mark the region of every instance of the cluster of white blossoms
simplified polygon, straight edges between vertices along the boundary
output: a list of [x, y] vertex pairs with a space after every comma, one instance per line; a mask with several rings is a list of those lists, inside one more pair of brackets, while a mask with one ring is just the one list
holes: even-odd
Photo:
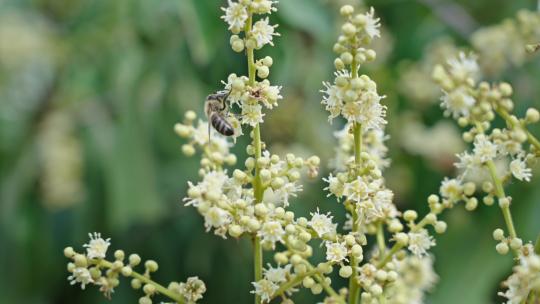
[[[475, 57], [471, 55], [467, 56], [462, 53], [458, 57], [448, 61], [447, 66], [437, 65], [433, 74], [434, 78], [443, 89], [442, 105], [445, 109], [445, 113], [458, 120], [459, 125], [463, 127], [472, 126], [469, 130], [463, 133], [463, 139], [467, 142], [472, 142], [474, 147], [471, 152], [464, 152], [458, 155], [459, 161], [455, 166], [463, 171], [458, 179], [466, 180], [469, 175], [478, 175], [478, 171], [489, 171], [489, 163], [503, 161], [508, 164], [503, 172], [497, 172], [501, 179], [513, 177], [521, 181], [530, 181], [532, 174], [530, 167], [535, 162], [539, 146], [525, 126], [540, 121], [539, 111], [530, 107], [526, 112], [526, 116], [520, 119], [510, 113], [515, 105], [511, 99], [513, 90], [510, 84], [502, 83], [491, 85], [486, 82], [475, 83], [479, 73]], [[493, 122], [498, 114], [507, 123], [505, 128], [492, 128]], [[494, 185], [484, 184], [482, 188], [489, 194], [493, 194]], [[527, 148], [526, 142], [531, 143]]]
[[[204, 156], [200, 161], [201, 169], [200, 173], [202, 176], [205, 172], [222, 168], [225, 164], [231, 166], [237, 163], [237, 157], [229, 151], [232, 145], [225, 137], [211, 129], [209, 135], [209, 127], [208, 122], [199, 119], [196, 126], [195, 121], [197, 118], [196, 112], [190, 111], [185, 112], [184, 123], [177, 123], [174, 127], [175, 132], [181, 137], [190, 141], [182, 146], [182, 152], [187, 156], [193, 156], [198, 148], [202, 151]], [[233, 118], [228, 120], [235, 129], [235, 135], [240, 136], [242, 132], [239, 121]]]
[[[456, 178], [444, 180], [439, 191], [443, 201], [443, 207], [463, 200], [467, 210], [474, 210], [478, 203], [477, 198], [473, 196], [478, 188], [484, 193], [482, 200], [486, 205], [493, 205], [497, 200], [503, 214], [507, 232], [499, 227], [493, 231], [493, 238], [498, 242], [495, 248], [497, 252], [504, 255], [511, 251], [519, 263], [514, 269], [514, 273], [503, 284], [508, 288], [506, 292], [498, 293], [507, 299], [509, 304], [526, 302], [529, 295], [537, 291], [539, 285], [538, 268], [534, 266], [538, 259], [531, 244], [525, 244], [518, 235], [512, 219], [510, 208], [513, 198], [505, 193], [504, 184], [510, 182], [513, 178], [519, 181], [530, 182], [533, 176], [531, 166], [535, 164], [539, 155], [540, 143], [527, 129], [528, 125], [540, 121], [540, 112], [533, 108], [527, 109], [524, 117], [520, 118], [513, 114], [514, 104], [511, 98], [513, 89], [509, 83], [490, 84], [486, 82], [477, 83], [479, 76], [479, 70], [475, 56], [461, 53], [459, 57], [449, 60], [446, 65], [439, 65], [434, 68], [433, 77], [443, 90], [442, 105], [446, 114], [456, 119], [461, 127], [470, 127], [463, 134], [463, 139], [472, 144], [472, 149], [457, 155], [458, 161], [455, 165], [461, 172]], [[498, 115], [506, 124], [502, 127], [497, 127], [495, 119]], [[536, 275], [531, 273], [537, 271]]]
[[540, 40], [540, 13], [537, 11], [519, 10], [514, 18], [509, 18], [498, 24], [480, 29], [473, 33], [471, 37], [471, 43], [475, 50], [480, 56], [479, 61], [483, 72], [489, 75], [498, 74], [509, 67], [514, 66], [521, 66], [526, 62], [527, 56], [527, 50], [525, 46], [532, 43], [537, 44]]
[[142, 275], [134, 271], [134, 268], [141, 263], [140, 255], [132, 254], [127, 259], [123, 250], [115, 250], [114, 255], [115, 260], [112, 262], [106, 260], [107, 251], [111, 243], [109, 238], [106, 239], [102, 238], [100, 233], [89, 234], [90, 241], [82, 246], [87, 250], [85, 254], [76, 252], [71, 246], [64, 249], [64, 255], [73, 261], [68, 263], [67, 269], [70, 274], [68, 279], [72, 285], [79, 284], [83, 290], [89, 285], [94, 285], [99, 286], [99, 290], [109, 299], [120, 282], [120, 276], [131, 277], [131, 287], [134, 289], [142, 289], [144, 296], [140, 297], [138, 303], [143, 304], [153, 304], [152, 298], [159, 294], [167, 297], [177, 303], [194, 303], [202, 298], [206, 290], [205, 283], [196, 277], [191, 277], [185, 282], [171, 282], [167, 288], [160, 285], [151, 280], [150, 274], [158, 270], [158, 264], [152, 260], [148, 260], [144, 263], [145, 271]]
[[342, 27], [342, 32], [334, 46], [334, 51], [340, 55], [333, 61], [337, 70], [333, 83], [324, 82], [325, 89], [321, 91], [325, 95], [322, 102], [330, 113], [329, 117], [330, 121], [341, 115], [350, 123], [358, 123], [363, 125], [366, 130], [375, 129], [382, 129], [386, 122], [385, 118], [386, 108], [380, 102], [383, 97], [377, 93], [377, 84], [366, 75], [357, 76], [358, 69], [362, 64], [374, 60], [376, 56], [375, 50], [368, 48], [373, 38], [380, 36], [379, 27], [379, 19], [375, 18], [373, 9], [366, 13], [355, 14], [352, 6], [344, 6], [341, 11], [342, 15], [346, 17], [347, 21]]
[[[276, 242], [284, 242], [285, 228], [288, 224], [294, 224], [294, 214], [284, 209], [289, 206], [291, 198], [295, 197], [303, 189], [300, 180], [302, 171], [313, 177], [317, 174], [320, 160], [316, 155], [305, 160], [290, 153], [283, 159], [278, 156], [265, 151], [260, 158], [249, 157], [245, 162], [246, 170], [235, 169], [230, 177], [225, 170], [216, 170], [205, 172], [201, 181], [196, 184], [189, 183], [188, 195], [185, 199], [186, 205], [194, 206], [204, 218], [207, 230], [214, 229], [215, 234], [226, 237], [227, 233], [233, 237], [240, 237], [245, 233], [256, 234], [260, 236], [267, 247], [274, 247]], [[260, 179], [264, 192], [262, 202], [256, 202], [254, 189], [248, 186], [254, 183], [254, 174], [256, 164], [260, 171]], [[252, 152], [252, 147], [248, 146], [248, 153]]]
[[388, 298], [388, 303], [403, 304], [420, 303], [424, 303], [424, 297], [425, 293], [430, 291], [438, 281], [438, 276], [433, 270], [433, 258], [430, 256], [426, 256], [421, 258], [414, 256], [408, 256], [401, 260], [396, 260], [393, 266], [397, 274], [396, 279], [390, 287], [389, 285]]
[[[337, 233], [333, 238], [323, 238], [326, 249], [327, 264], [339, 265], [339, 275], [351, 281], [350, 289], [345, 291], [350, 303], [356, 303], [361, 297], [361, 303], [380, 303], [384, 301], [400, 303], [411, 303], [410, 301], [421, 300], [425, 292], [429, 290], [436, 280], [436, 276], [433, 272], [431, 258], [427, 251], [436, 243], [425, 227], [430, 224], [439, 234], [446, 231], [446, 223], [437, 219], [437, 215], [445, 208], [437, 197], [430, 197], [431, 212], [422, 219], [417, 221], [417, 213], [411, 210], [400, 213], [393, 202], [393, 192], [385, 186], [382, 170], [390, 165], [390, 161], [386, 158], [387, 149], [383, 142], [388, 138], [384, 132], [384, 118], [385, 106], [380, 104], [381, 97], [376, 91], [376, 84], [366, 75], [357, 75], [360, 65], [375, 58], [375, 53], [368, 47], [371, 40], [379, 35], [379, 19], [374, 17], [373, 9], [364, 14], [355, 14], [353, 7], [345, 5], [341, 10], [341, 14], [348, 19], [342, 28], [342, 33], [333, 49], [341, 55], [335, 60], [336, 78], [333, 84], [324, 83], [326, 89], [322, 91], [325, 95], [322, 102], [330, 113], [330, 119], [342, 116], [347, 122], [344, 128], [335, 134], [339, 142], [334, 159], [329, 163], [335, 172], [324, 179], [328, 184], [326, 190], [342, 202], [348, 213], [348, 220], [343, 228], [349, 233], [343, 234]], [[409, 260], [422, 261], [424, 267], [417, 271], [428, 278], [417, 284], [412, 284], [410, 277], [416, 273], [404, 265], [410, 265]], [[367, 235], [376, 235], [377, 244], [368, 259], [364, 259], [364, 247], [369, 246]], [[387, 248], [385, 233], [391, 234], [390, 240], [395, 242], [393, 248]], [[327, 227], [331, 227], [330, 222], [331, 217], [327, 214], [324, 222], [328, 222]], [[362, 294], [357, 290], [362, 287]], [[403, 251], [406, 247], [410, 253]], [[405, 226], [409, 228], [406, 233]], [[335, 296], [330, 298], [335, 301]]]
[[[266, 79], [270, 74], [270, 68], [274, 62], [270, 56], [256, 60], [250, 55], [248, 59], [250, 68], [256, 71], [250, 71], [251, 78], [246, 76], [239, 76], [233, 73], [229, 75], [225, 83], [225, 90], [229, 92], [230, 105], [239, 105], [241, 109], [240, 122], [253, 127], [262, 122], [264, 117], [263, 108], [272, 109], [282, 97], [280, 94], [281, 86], [274, 86]], [[222, 9], [226, 14], [221, 18], [229, 25], [229, 29], [233, 34], [230, 39], [231, 48], [237, 52], [242, 52], [247, 49], [251, 50], [260, 49], [266, 45], [273, 45], [273, 38], [280, 35], [275, 30], [278, 25], [271, 25], [268, 16], [253, 23], [254, 15], [268, 15], [276, 11], [275, 5], [277, 1], [261, 0], [240, 0], [238, 1], [228, 1], [228, 6]], [[255, 79], [255, 74], [261, 81]]]
[[[346, 171], [349, 166], [354, 162], [354, 137], [351, 131], [351, 124], [346, 124], [343, 129], [334, 132], [334, 137], [337, 139], [338, 143], [334, 150], [334, 155], [329, 162], [329, 167], [336, 171]], [[390, 165], [390, 161], [387, 157], [388, 149], [385, 144], [385, 141], [390, 137], [381, 129], [371, 129], [363, 133], [363, 143], [364, 151], [370, 155], [378, 168], [384, 169]]]
[[532, 301], [537, 300], [540, 295], [540, 256], [533, 251], [530, 250], [528, 255], [523, 255], [520, 257], [518, 265], [513, 268], [513, 273], [502, 283], [507, 289], [504, 293], [500, 291], [499, 295], [507, 299], [506, 304], [535, 303], [533, 302], [525, 302], [529, 299]]

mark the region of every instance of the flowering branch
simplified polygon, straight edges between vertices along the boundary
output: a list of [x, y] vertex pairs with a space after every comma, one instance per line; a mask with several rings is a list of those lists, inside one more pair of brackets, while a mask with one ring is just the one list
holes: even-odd
[[68, 277], [72, 285], [80, 282], [82, 290], [89, 284], [100, 286], [100, 291], [109, 299], [114, 290], [119, 284], [119, 278], [120, 274], [126, 277], [132, 277], [131, 286], [135, 289], [142, 289], [145, 295], [139, 299], [139, 304], [152, 304], [151, 298], [157, 294], [161, 294], [179, 304], [190, 303], [194, 303], [203, 297], [206, 290], [205, 284], [196, 277], [191, 277], [184, 283], [171, 282], [167, 288], [154, 281], [150, 277], [150, 273], [157, 271], [158, 265], [155, 261], [149, 260], [144, 263], [145, 269], [144, 275], [133, 270], [133, 268], [141, 263], [141, 258], [136, 254], [131, 254], [128, 259], [127, 263], [124, 262], [125, 254], [121, 249], [114, 252], [115, 262], [110, 262], [105, 259], [107, 250], [110, 244], [110, 239], [103, 239], [99, 233], [90, 234], [90, 242], [84, 245], [86, 248], [86, 254], [76, 253], [72, 247], [66, 247], [63, 254], [73, 262], [68, 263], [68, 270], [72, 275]]

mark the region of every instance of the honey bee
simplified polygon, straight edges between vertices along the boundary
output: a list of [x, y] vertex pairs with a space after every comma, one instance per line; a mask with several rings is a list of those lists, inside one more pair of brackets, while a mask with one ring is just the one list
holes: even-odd
[[230, 122], [227, 120], [228, 110], [228, 99], [230, 91], [219, 91], [215, 93], [208, 95], [205, 102], [205, 112], [209, 122], [208, 129], [209, 139], [210, 135], [211, 127], [213, 127], [216, 131], [225, 136], [230, 136], [234, 135], [234, 129]]

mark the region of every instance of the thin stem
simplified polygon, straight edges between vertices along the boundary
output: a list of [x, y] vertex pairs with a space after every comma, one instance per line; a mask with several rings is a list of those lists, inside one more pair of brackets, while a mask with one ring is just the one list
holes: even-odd
[[294, 279], [287, 282], [280, 286], [278, 290], [276, 291], [272, 297], [273, 298], [278, 297], [276, 296], [282, 295], [288, 290], [296, 286], [301, 283], [302, 283], [303, 279], [310, 276], [314, 275], [319, 271], [315, 268], [313, 268], [308, 271], [302, 274], [300, 274], [296, 275]]
[[[318, 281], [326, 292], [327, 294], [336, 299], [340, 298], [339, 294], [327, 283], [323, 276], [317, 273], [317, 274], [314, 275], [315, 279]], [[343, 301], [339, 302], [342, 303], [342, 302]]]
[[378, 267], [379, 269], [385, 266], [391, 259], [395, 253], [396, 253], [404, 247], [404, 246], [399, 243], [396, 243], [384, 257], [377, 265], [377, 269]]
[[255, 174], [253, 184], [254, 193], [255, 201], [258, 203], [262, 202], [263, 196], [263, 192], [262, 179], [260, 173], [261, 169], [257, 161], [261, 158], [262, 154], [261, 139], [260, 126], [258, 123], [253, 129], [253, 145], [255, 149]]
[[[137, 272], [132, 271], [130, 276], [137, 279], [146, 284], [150, 284], [154, 286], [158, 292], [180, 304], [184, 304], [185, 302], [183, 296], [172, 291], [163, 286], [147, 277]], [[108, 268], [112, 268], [113, 264], [111, 262], [104, 260], [100, 260], [97, 265]]]
[[[495, 185], [496, 196], [500, 199], [506, 198], [506, 196], [503, 185], [501, 180], [497, 174], [495, 165], [493, 161], [489, 160], [486, 164], [487, 164], [488, 169], [492, 179]], [[513, 223], [511, 212], [509, 206], [502, 206], [501, 208], [506, 226], [509, 234], [512, 239], [518, 237]], [[513, 250], [515, 256], [519, 255], [518, 254], [517, 250]]]
[[381, 255], [385, 253], [386, 247], [384, 235], [383, 221], [379, 221], [377, 224], [377, 241], [379, 250]]
[[[394, 254], [395, 254], [405, 246], [399, 243], [395, 243], [393, 246], [379, 263], [376, 265], [379, 269], [385, 266], [392, 258]], [[420, 222], [412, 227], [410, 231], [412, 232], [416, 232], [423, 228], [428, 222], [428, 219], [426, 215]]]
[[355, 159], [355, 163], [359, 168], [362, 162], [361, 157], [362, 136], [362, 125], [359, 123], [354, 123], [353, 136], [354, 134], [354, 147]]
[[[262, 180], [260, 174], [260, 167], [257, 160], [261, 158], [262, 154], [261, 139], [260, 125], [257, 123], [253, 130], [253, 146], [255, 150], [255, 175], [252, 184], [256, 203], [262, 202], [263, 196]], [[262, 279], [263, 260], [263, 253], [260, 239], [257, 235], [253, 235], [253, 245], [254, 267], [254, 280], [258, 281]], [[256, 68], [254, 58], [254, 49], [249, 47], [246, 49], [247, 55], [249, 85], [254, 87], [256, 80], [256, 74], [255, 76]], [[249, 36], [252, 28], [253, 16], [252, 12], [250, 11], [244, 30], [247, 38]], [[255, 304], [261, 304], [261, 296], [255, 293]]]
[[[356, 279], [358, 275], [357, 262], [355, 255], [351, 255], [351, 262], [350, 262], [353, 272], [349, 280], [349, 304], [354, 304], [358, 303], [360, 291], [360, 287]], [[362, 125], [358, 123], [354, 123], [353, 129], [354, 141], [354, 148], [356, 171], [358, 175], [360, 168], [362, 162], [361, 157], [362, 135]], [[358, 216], [356, 210], [353, 205], [352, 212], [352, 217], [353, 227], [352, 229], [353, 233], [357, 232], [358, 225], [357, 224], [358, 220]], [[357, 71], [353, 70], [353, 77], [357, 77]], [[356, 66], [354, 63], [353, 68]]]

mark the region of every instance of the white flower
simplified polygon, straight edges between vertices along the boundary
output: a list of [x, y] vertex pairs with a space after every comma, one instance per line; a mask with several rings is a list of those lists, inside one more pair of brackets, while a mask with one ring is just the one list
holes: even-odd
[[275, 283], [279, 283], [286, 282], [287, 280], [287, 275], [289, 274], [291, 267], [290, 263], [284, 267], [279, 267], [274, 268], [269, 264], [267, 269], [264, 270], [264, 275], [266, 279], [270, 281]]
[[384, 117], [386, 116], [386, 106], [381, 105], [380, 100], [385, 96], [380, 96], [373, 92], [367, 92], [365, 99], [361, 104], [362, 105], [360, 113], [356, 116], [356, 121], [362, 124], [365, 128], [365, 130], [369, 130], [373, 129], [377, 130], [381, 130], [382, 128], [387, 122]]
[[370, 189], [366, 182], [363, 180], [362, 176], [358, 176], [357, 179], [349, 183], [345, 183], [343, 194], [348, 197], [347, 198], [356, 202], [359, 202], [367, 198], [370, 192]]
[[227, 211], [215, 206], [214, 206], [204, 213], [205, 225], [206, 226], [208, 232], [212, 227], [217, 228], [219, 228], [224, 226], [230, 223], [231, 221], [231, 215]]
[[448, 199], [453, 202], [454, 202], [458, 201], [461, 197], [462, 191], [463, 191], [463, 187], [461, 181], [457, 179], [449, 179], [446, 177], [442, 182], [440, 188], [440, 193], [442, 197]]
[[242, 123], [251, 125], [253, 127], [259, 123], [262, 123], [264, 114], [262, 113], [262, 109], [261, 105], [257, 104], [252, 105], [250, 104], [243, 104], [242, 107]]
[[468, 117], [472, 108], [476, 104], [476, 99], [468, 93], [466, 88], [461, 86], [449, 92], [443, 91], [444, 94], [441, 98], [442, 101], [441, 106], [447, 110], [446, 114], [451, 114], [453, 118], [457, 118], [461, 116]]
[[233, 2], [229, 0], [227, 8], [221, 8], [226, 14], [220, 18], [224, 19], [229, 25], [229, 30], [230, 30], [236, 33], [240, 31], [244, 28], [246, 20], [248, 19], [248, 12], [245, 6], [239, 3]]
[[403, 259], [395, 259], [396, 270], [399, 274], [398, 278], [393, 284], [393, 288], [388, 290], [388, 303], [405, 304], [417, 304], [424, 303], [424, 293], [430, 291], [438, 280], [437, 274], [433, 271], [433, 258], [429, 255], [419, 258], [413, 255], [408, 255]]
[[311, 227], [317, 234], [320, 238], [326, 234], [332, 234], [336, 232], [337, 224], [332, 224], [332, 216], [330, 216], [330, 213], [324, 214], [320, 214], [318, 207], [316, 213], [311, 213], [312, 219], [308, 222]]
[[343, 243], [333, 242], [326, 242], [326, 257], [327, 261], [332, 262], [339, 263], [343, 261], [348, 261], [347, 256], [347, 246], [346, 248], [344, 241]]
[[229, 180], [229, 178], [224, 171], [210, 171], [205, 174], [203, 180], [196, 185], [190, 182], [188, 182], [189, 187], [188, 192], [189, 197], [185, 198], [184, 201], [186, 201], [186, 206], [192, 205], [198, 207], [204, 203], [214, 203], [221, 199], [224, 191]]
[[110, 244], [110, 238], [104, 239], [102, 238], [100, 233], [95, 232], [94, 234], [89, 233], [90, 240], [88, 244], [84, 244], [83, 247], [85, 247], [87, 251], [87, 257], [90, 259], [101, 259], [105, 258], [107, 250]]
[[87, 268], [83, 267], [78, 267], [73, 270], [72, 275], [69, 276], [68, 279], [69, 280], [71, 285], [73, 285], [77, 283], [81, 283], [81, 288], [84, 290], [87, 284], [94, 283], [94, 281], [91, 276], [90, 272]]
[[282, 87], [280, 86], [275, 86], [271, 85], [269, 81], [266, 78], [264, 81], [258, 82], [252, 90], [251, 96], [261, 101], [266, 108], [271, 109], [277, 105], [278, 100], [284, 98], [280, 94]]
[[272, 44], [273, 36], [279, 36], [279, 33], [274, 32], [276, 25], [269, 25], [269, 18], [267, 17], [256, 22], [253, 26], [251, 32], [252, 35], [255, 39], [257, 43], [257, 48], [260, 48], [266, 44], [274, 45]]
[[419, 257], [427, 255], [427, 251], [436, 244], [434, 239], [428, 233], [426, 229], [422, 229], [417, 232], [408, 232], [409, 240], [409, 244], [408, 249], [414, 254]]
[[478, 134], [475, 139], [473, 153], [479, 158], [481, 162], [486, 162], [494, 159], [497, 155], [497, 149], [498, 151], [497, 145], [492, 142], [483, 134]]
[[447, 61], [449, 68], [449, 72], [455, 77], [461, 80], [465, 80], [468, 78], [476, 79], [479, 75], [479, 67], [476, 56], [474, 54], [470, 54], [466, 55], [462, 52], [460, 52], [458, 58], [452, 58]]
[[250, 292], [260, 296], [262, 301], [266, 303], [270, 301], [273, 295], [279, 288], [277, 284], [266, 279], [262, 279], [262, 280], [256, 282], [252, 282], [252, 284], [255, 288], [255, 290]]
[[374, 15], [374, 9], [375, 8], [371, 7], [369, 12], [365, 13], [366, 20], [365, 25], [365, 31], [367, 35], [371, 38], [378, 37], [380, 37], [380, 29], [379, 31], [380, 25], [380, 18], [375, 18]]
[[330, 174], [327, 178], [323, 178], [323, 182], [324, 181], [328, 183], [328, 187], [325, 187], [324, 190], [326, 190], [330, 192], [327, 196], [334, 195], [339, 199], [343, 196], [344, 187], [343, 183], [340, 182], [338, 178]]
[[503, 284], [508, 288], [505, 293], [499, 292], [499, 295], [509, 300], [505, 304], [519, 304], [523, 302], [532, 290], [540, 291], [540, 256], [534, 254], [527, 256], [520, 256], [520, 264], [514, 267], [513, 272]]
[[472, 171], [477, 170], [481, 168], [482, 164], [481, 160], [474, 154], [471, 154], [466, 151], [462, 153], [457, 155], [459, 162], [455, 163], [455, 167], [462, 170], [462, 175], [466, 175], [469, 171]]
[[395, 218], [399, 213], [396, 208], [392, 201], [393, 201], [394, 194], [391, 190], [387, 189], [382, 189], [384, 190], [377, 191], [374, 196], [373, 201], [377, 208], [381, 210], [383, 216], [387, 218]]
[[206, 287], [204, 282], [197, 277], [189, 277], [185, 283], [179, 283], [179, 290], [182, 295], [188, 302], [193, 303], [202, 298], [204, 293], [206, 292]]
[[269, 14], [274, 11], [278, 10], [272, 5], [278, 1], [264, 0], [251, 0], [251, 5], [255, 12], [259, 14]]
[[324, 93], [322, 102], [321, 103], [326, 106], [326, 110], [330, 112], [329, 119], [330, 122], [341, 113], [341, 109], [343, 105], [342, 99], [338, 96], [339, 90], [336, 86], [331, 84], [327, 82], [322, 82], [326, 89], [320, 92]]
[[522, 181], [526, 181], [529, 182], [532, 176], [532, 170], [526, 166], [526, 163], [521, 159], [515, 159], [510, 163], [509, 167], [511, 172], [514, 177]]
[[267, 241], [273, 243], [284, 240], [281, 238], [284, 236], [285, 232], [280, 222], [272, 220], [264, 223], [258, 233], [259, 236], [261, 236], [263, 241]]

